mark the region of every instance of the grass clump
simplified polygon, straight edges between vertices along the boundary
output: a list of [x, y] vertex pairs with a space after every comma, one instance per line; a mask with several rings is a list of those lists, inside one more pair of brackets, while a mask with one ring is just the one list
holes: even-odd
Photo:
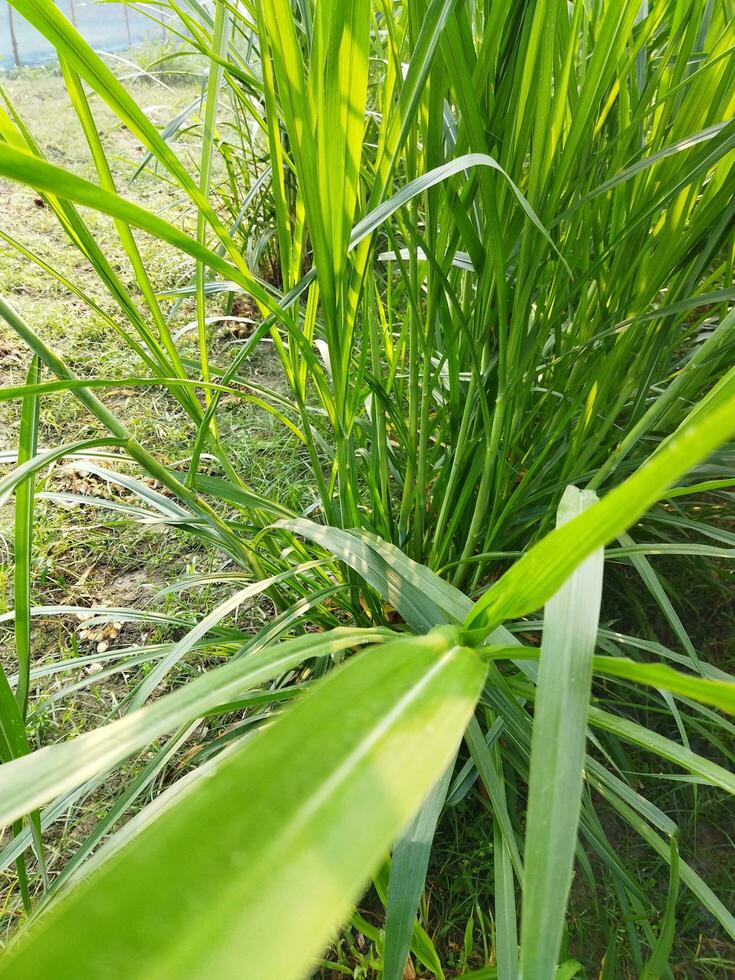
[[[15, 497], [14, 672], [0, 693], [5, 742], [0, 781], [13, 838], [4, 853], [29, 916], [52, 905], [5, 961], [9, 974], [78, 962], [78, 922], [97, 922], [84, 942], [85, 970], [124, 962], [136, 972], [237, 974], [244, 957], [253, 976], [305, 976], [372, 876], [374, 893], [321, 969], [359, 968], [395, 980], [417, 966], [431, 974], [540, 978], [589, 970], [607, 976], [666, 976], [706, 923], [735, 939], [735, 920], [695, 860], [699, 801], [732, 792], [732, 677], [694, 622], [685, 577], [708, 562], [707, 597], [724, 606], [733, 586], [722, 566], [732, 559], [733, 277], [733, 36], [728, 3], [430, 2], [248, 3], [176, 9], [183, 48], [156, 60], [153, 79], [180, 63], [202, 68], [201, 89], [159, 120], [140, 103], [140, 80], [121, 82], [47, 0], [14, 0], [14, 6], [57, 47], [65, 93], [87, 147], [84, 162], [55, 151], [10, 92], [0, 119], [0, 175], [33, 190], [42, 222], [57, 221], [74, 248], [50, 262], [37, 247], [6, 237], [34, 289], [42, 274], [90, 314], [105, 359], [65, 346], [28, 304], [0, 301], [1, 316], [33, 356], [25, 384], [9, 378], [3, 398], [21, 401], [18, 460], [0, 490]], [[63, 744], [66, 728], [29, 753], [34, 520], [48, 501], [89, 506], [91, 497], [119, 523], [143, 525], [140, 544], [179, 532], [202, 561], [164, 591], [156, 608], [95, 609], [87, 631], [122, 620], [157, 630], [114, 660], [132, 679], [109, 721]], [[65, 866], [47, 875], [43, 832], [147, 744], [156, 751], [128, 771]], [[486, 871], [435, 920], [427, 896], [436, 826], [442, 851], [449, 828]], [[81, 494], [46, 490], [46, 468], [69, 458], [91, 484]], [[60, 445], [49, 430], [49, 399], [80, 406]], [[128, 821], [178, 757], [191, 767]], [[198, 901], [162, 904], [166, 889], [187, 888], [195, 876]], [[634, 835], [657, 857], [627, 867]], [[237, 610], [265, 602], [266, 618], [244, 623]], [[187, 750], [202, 717], [217, 735]], [[121, 915], [131, 924], [101, 949], [101, 937]], [[100, 112], [115, 118], [114, 140], [97, 125]], [[697, 969], [719, 968], [699, 943]], [[115, 139], [129, 147], [126, 166], [115, 160]], [[145, 877], [145, 909], [129, 916]], [[68, 894], [63, 885], [87, 871], [86, 883]]]

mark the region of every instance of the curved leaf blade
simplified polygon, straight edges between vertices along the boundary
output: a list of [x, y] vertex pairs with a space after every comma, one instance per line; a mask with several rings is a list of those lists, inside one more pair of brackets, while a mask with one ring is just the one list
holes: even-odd
[[49, 746], [0, 767], [0, 827], [59, 794], [109, 769], [135, 751], [144, 747], [167, 732], [205, 714], [212, 708], [231, 699], [314, 656], [326, 656], [365, 642], [374, 642], [381, 637], [377, 631], [356, 630], [341, 628], [326, 634], [310, 634], [272, 647], [256, 656], [239, 658], [190, 682], [185, 686], [118, 720], [62, 744]]
[[457, 645], [456, 630], [437, 630], [429, 636], [395, 641], [378, 656], [359, 655], [331, 675], [274, 724], [247, 741], [216, 767], [208, 779], [196, 782], [147, 830], [61, 900], [0, 966], [0, 977], [124, 975], [128, 977], [200, 975], [240, 978], [245, 963], [249, 977], [301, 978], [347, 913], [390, 842], [412, 817], [424, 795], [450, 762], [482, 686], [485, 669], [472, 651]]
[[486, 635], [505, 620], [519, 618], [540, 607], [559, 587], [583, 559], [625, 531], [683, 474], [735, 433], [735, 385], [730, 385], [720, 393], [719, 404], [702, 409], [682, 426], [647, 463], [595, 505], [564, 526], [557, 528], [534, 546], [479, 599], [466, 621], [466, 628]]

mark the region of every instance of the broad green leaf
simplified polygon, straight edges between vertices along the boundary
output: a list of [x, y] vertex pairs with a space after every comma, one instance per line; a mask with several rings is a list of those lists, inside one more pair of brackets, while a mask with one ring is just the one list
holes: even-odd
[[458, 646], [456, 630], [438, 630], [429, 636], [396, 641], [374, 656], [358, 656], [324, 680], [269, 728], [248, 740], [214, 768], [208, 779], [196, 781], [150, 826], [50, 909], [0, 965], [0, 977], [101, 975], [121, 972], [130, 977], [205, 975], [241, 978], [244, 964], [252, 977], [302, 978], [344, 917], [392, 840], [413, 816], [422, 798], [450, 763], [484, 680], [484, 668], [473, 652]]
[[329, 656], [357, 644], [374, 642], [382, 637], [377, 631], [352, 630], [339, 628], [330, 634], [311, 634], [274, 646], [256, 656], [237, 659], [205, 674], [176, 691], [120, 719], [65, 743], [46, 747], [0, 768], [0, 826], [64, 791], [74, 787], [117, 764], [133, 752], [147, 745], [167, 732], [205, 714], [212, 708], [235, 697], [314, 656]]
[[[90, 854], [94, 853], [95, 862], [102, 860], [102, 851], [107, 856], [120, 841], [114, 839], [119, 832], [121, 838], [125, 837], [130, 821], [115, 833], [114, 829], [137, 798], [160, 776], [166, 765], [199, 726], [199, 720], [175, 732], [162, 747], [151, 755], [142, 770], [128, 785], [81, 843], [76, 851], [53, 881], [45, 896], [46, 904], [70, 880], [91, 870]], [[140, 817], [141, 810], [135, 816]]]

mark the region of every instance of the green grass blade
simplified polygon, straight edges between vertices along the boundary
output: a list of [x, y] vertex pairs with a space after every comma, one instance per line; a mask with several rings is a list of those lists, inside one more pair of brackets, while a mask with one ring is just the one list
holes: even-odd
[[622, 718], [595, 706], [590, 706], [588, 713], [588, 721], [591, 726], [611, 733], [626, 741], [639, 746], [654, 755], [671, 762], [708, 783], [735, 796], [735, 775], [724, 767], [705, 758], [699, 754], [629, 719]]
[[[374, 539], [336, 528], [323, 526], [302, 518], [279, 522], [275, 526], [287, 529], [321, 545], [352, 568], [392, 606], [400, 612], [412, 629], [418, 632], [425, 632], [435, 625], [459, 621], [449, 613], [442, 603], [442, 595], [434, 589], [423, 587], [423, 582], [415, 570], [422, 568], [407, 558], [394, 546], [386, 545], [399, 556], [398, 564], [389, 562], [382, 553], [376, 551]], [[429, 577], [434, 575], [427, 569], [422, 569]]]
[[670, 692], [716, 708], [731, 715], [735, 715], [735, 682], [731, 680], [723, 680], [697, 677], [674, 669], [665, 664], [641, 663], [626, 658], [594, 657], [594, 668], [596, 672], [608, 677], [626, 679], [634, 682]]
[[[679, 875], [681, 880], [692, 892], [709, 912], [722, 926], [731, 939], [735, 940], [735, 916], [713, 892], [699, 874], [689, 865], [680, 859], [679, 864]], [[653, 830], [648, 823], [628, 805], [613, 793], [607, 798], [623, 818], [649, 845], [661, 858], [668, 862], [672, 861], [672, 855], [670, 843]]]
[[409, 952], [416, 915], [425, 881], [429, 858], [437, 823], [443, 807], [453, 767], [449, 766], [427, 797], [413, 821], [396, 843], [393, 852], [387, 900], [383, 962], [383, 980], [402, 980]]
[[202, 195], [185, 167], [132, 96], [102, 59], [50, 0], [14, 0], [13, 5], [52, 45], [109, 106], [118, 117], [143, 143], [169, 171], [195, 204], [205, 215], [233, 260], [243, 271], [245, 267], [235, 246], [206, 197]]
[[114, 437], [100, 437], [67, 444], [40, 452], [32, 458], [23, 463], [0, 481], [0, 506], [3, 506], [14, 491], [40, 470], [52, 463], [67, 456], [74, 455], [85, 450], [105, 447], [120, 446], [125, 444], [124, 440]]
[[132, 753], [169, 731], [205, 714], [212, 708], [242, 694], [246, 691], [313, 656], [328, 656], [364, 642], [374, 642], [382, 637], [377, 631], [339, 629], [329, 634], [312, 634], [273, 646], [256, 657], [239, 658], [192, 681], [184, 687], [127, 716], [63, 744], [46, 747], [0, 768], [0, 825], [4, 825], [36, 806], [112, 767]]
[[[0, 665], [0, 764], [0, 771], [10, 765], [12, 761], [28, 755], [30, 750], [21, 706], [13, 692], [1, 663]], [[29, 817], [29, 829], [38, 858], [42, 876], [46, 884], [46, 868], [39, 813], [34, 810]], [[31, 909], [31, 899], [25, 856], [21, 851], [15, 859], [16, 869], [24, 908], [27, 914]], [[21, 814], [17, 814], [12, 823], [13, 837], [17, 838], [22, 832], [23, 827]], [[26, 683], [29, 670], [25, 670]], [[30, 618], [30, 609], [26, 610]]]
[[[147, 830], [57, 903], [0, 965], [0, 976], [91, 975], [122, 971], [129, 977], [209, 974], [221, 978], [242, 976], [243, 963], [252, 977], [302, 978], [349, 910], [391, 840], [413, 816], [420, 801], [451, 760], [484, 680], [484, 669], [472, 651], [456, 646], [456, 631], [438, 631], [431, 636], [397, 641], [376, 656], [359, 656], [328, 678], [270, 727], [225, 758], [206, 779], [195, 783]], [[187, 900], [171, 901], [172, 893]]]
[[23, 755], [28, 751], [28, 747], [24, 723], [18, 704], [9, 683], [5, 672], [0, 663], [0, 759], [4, 764]]
[[[215, 60], [209, 64], [199, 174], [199, 191], [205, 199], [210, 199], [213, 157], [218, 106], [223, 74], [221, 64]], [[196, 267], [196, 314], [202, 379], [206, 382], [211, 381], [207, 345], [205, 281], [205, 266], [198, 260]], [[230, 30], [230, 10], [223, 1], [215, 5], [214, 31], [212, 40], [213, 50], [220, 60], [226, 52]], [[205, 214], [200, 208], [197, 212], [197, 241], [202, 247], [206, 247], [206, 219]], [[211, 393], [205, 390], [205, 404], [209, 404]]]
[[567, 264], [538, 216], [512, 178], [494, 158], [486, 154], [474, 153], [464, 155], [439, 166], [411, 181], [399, 190], [396, 194], [382, 202], [355, 225], [350, 236], [350, 246], [354, 247], [372, 233], [375, 229], [400, 208], [431, 188], [460, 173], [466, 173], [474, 168], [487, 168], [497, 172], [507, 181], [513, 194], [525, 215], [557, 254], [562, 262]]
[[[493, 842], [495, 854], [493, 873], [495, 892], [495, 957], [497, 962], [498, 980], [514, 980], [518, 975], [518, 956], [519, 952], [514, 861], [514, 852], [502, 827], [501, 820], [495, 819], [493, 823]], [[495, 772], [502, 772], [502, 756], [499, 743], [497, 739], [489, 747], [491, 764]], [[505, 783], [501, 778], [498, 782], [501, 807], [506, 808], [507, 804]], [[496, 719], [496, 724], [503, 719]]]
[[[15, 624], [15, 645], [18, 662], [18, 680], [16, 695], [22, 718], [26, 715], [31, 657], [31, 573], [34, 497], [34, 474], [31, 473], [16, 489], [15, 500], [14, 573]], [[23, 398], [17, 462], [19, 466], [32, 459], [37, 454], [39, 414], [39, 397], [32, 394]], [[40, 379], [40, 361], [34, 355], [27, 376], [27, 384], [37, 384]]]
[[[34, 475], [32, 471], [17, 488], [14, 533], [14, 591], [15, 609], [14, 630], [15, 646], [18, 663], [18, 677], [14, 703], [6, 677], [0, 665], [0, 735], [5, 744], [0, 747], [0, 758], [6, 763], [29, 751], [24, 722], [27, 708], [31, 662], [31, 573], [35, 487]], [[34, 458], [37, 452], [40, 398], [32, 393], [23, 398], [17, 458], [17, 463], [21, 465]], [[24, 854], [15, 861], [25, 912], [31, 911], [31, 900]], [[33, 812], [30, 823], [42, 868], [45, 872], [38, 813]], [[33, 356], [26, 379], [28, 384], [38, 383], [41, 371], [40, 360]], [[22, 821], [16, 820], [13, 824], [13, 832], [16, 837], [22, 829]]]
[[[630, 560], [644, 584], [658, 605], [678, 640], [691, 659], [693, 667], [697, 667], [698, 661], [697, 654], [690, 638], [664, 587], [652, 565], [644, 555], [634, 551], [630, 556]], [[619, 536], [619, 540], [623, 548], [636, 545], [629, 534], [624, 533]]]
[[523, 880], [523, 864], [507, 804], [505, 788], [505, 779], [500, 758], [488, 745], [477, 719], [473, 717], [468, 726], [465, 738], [472, 758], [491, 803], [494, 819], [499, 828], [513, 868], [519, 880]]
[[679, 886], [679, 854], [676, 839], [672, 836], [671, 847], [669, 887], [667, 900], [656, 945], [641, 975], [641, 980], [658, 980], [667, 970], [676, 929], [676, 911]]
[[[593, 552], [546, 605], [533, 725], [526, 835], [521, 936], [520, 977], [551, 980], [555, 975], [564, 926], [566, 906], [570, 887], [581, 802], [586, 739], [586, 722], [592, 679], [592, 659], [596, 639], [601, 598], [604, 557], [602, 547]], [[596, 503], [596, 494], [568, 486], [558, 510], [557, 527], [563, 526]]]
[[467, 628], [488, 633], [505, 620], [520, 617], [540, 607], [558, 588], [584, 558], [626, 530], [685, 472], [702, 460], [735, 432], [735, 396], [728, 390], [720, 404], [683, 425], [673, 438], [640, 469], [593, 507], [581, 514], [573, 521], [555, 530], [524, 555], [476, 604], [466, 623]]
[[[735, 714], [735, 683], [729, 674], [717, 669], [716, 676], [706, 677], [693, 676], [672, 668], [666, 664], [639, 662], [623, 657], [594, 656], [592, 661], [594, 672], [605, 677], [617, 678], [669, 692], [718, 709], [728, 714]], [[535, 660], [539, 658], [539, 651], [536, 647], [516, 646], [492, 646], [483, 650], [483, 655], [489, 659], [507, 659], [519, 662], [526, 660]], [[687, 661], [683, 655], [679, 655], [682, 661]]]
[[147, 232], [172, 245], [180, 251], [193, 257], [241, 286], [270, 312], [280, 316], [280, 309], [261, 284], [246, 271], [232, 264], [167, 221], [115, 193], [83, 179], [70, 172], [8, 145], [0, 143], [0, 175], [8, 179], [34, 187], [75, 203], [85, 205]]
[[294, 577], [296, 569], [287, 569], [264, 580], [252, 583], [241, 589], [219, 604], [181, 639], [173, 647], [169, 654], [156, 665], [141, 683], [132, 701], [132, 708], [140, 707], [153, 693], [158, 685], [181, 658], [195, 646], [197, 642], [218, 624], [221, 620], [235, 611], [245, 602], [267, 591], [273, 586]]

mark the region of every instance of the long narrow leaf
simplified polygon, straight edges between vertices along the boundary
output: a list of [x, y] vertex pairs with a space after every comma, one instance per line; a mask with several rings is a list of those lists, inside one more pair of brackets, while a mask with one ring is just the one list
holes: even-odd
[[[581, 802], [586, 738], [586, 723], [592, 676], [592, 658], [596, 639], [601, 598], [604, 555], [601, 547], [580, 565], [558, 593], [546, 605], [533, 725], [523, 888], [520, 971], [522, 977], [552, 980], [556, 971], [570, 886]], [[559, 508], [556, 526], [561, 527], [596, 503], [595, 494], [568, 486]]]
[[0, 825], [4, 825], [32, 808], [110, 768], [129, 755], [169, 731], [207, 713], [210, 709], [295, 666], [311, 656], [327, 656], [363, 642], [373, 642], [381, 637], [374, 632], [339, 629], [329, 635], [312, 634], [275, 646], [255, 657], [241, 658], [210, 672], [152, 704], [111, 723], [63, 744], [44, 748], [0, 768]]
[[301, 978], [349, 910], [387, 846], [415, 812], [419, 802], [451, 760], [482, 685], [485, 671], [473, 652], [456, 645], [456, 631], [439, 631], [427, 637], [397, 641], [375, 657], [360, 655], [312, 691], [292, 710], [217, 766], [207, 779], [195, 782], [156, 822], [55, 905], [0, 966], [0, 976], [71, 976], [83, 962], [86, 975], [122, 973], [129, 977], [200, 975], [240, 978], [244, 967], [252, 977]]
[[467, 627], [487, 634], [504, 620], [522, 616], [540, 607], [559, 587], [568, 575], [583, 559], [624, 531], [659, 498], [677, 478], [704, 458], [735, 432], [735, 397], [730, 393], [716, 409], [701, 414], [684, 427], [642, 468], [593, 507], [547, 536], [518, 561], [476, 604], [466, 623]]
[[[18, 672], [19, 676], [16, 696], [22, 716], [25, 717], [28, 694], [31, 651], [30, 609], [31, 605], [31, 569], [33, 526], [34, 492], [35, 488], [34, 474], [29, 474], [28, 478], [17, 487], [15, 500], [14, 573], [15, 618], [15, 644], [18, 661]], [[37, 454], [39, 414], [39, 398], [35, 395], [27, 395], [23, 401], [17, 462], [19, 466], [32, 459]], [[40, 379], [40, 360], [34, 356], [28, 372], [27, 384], [36, 384]]]

